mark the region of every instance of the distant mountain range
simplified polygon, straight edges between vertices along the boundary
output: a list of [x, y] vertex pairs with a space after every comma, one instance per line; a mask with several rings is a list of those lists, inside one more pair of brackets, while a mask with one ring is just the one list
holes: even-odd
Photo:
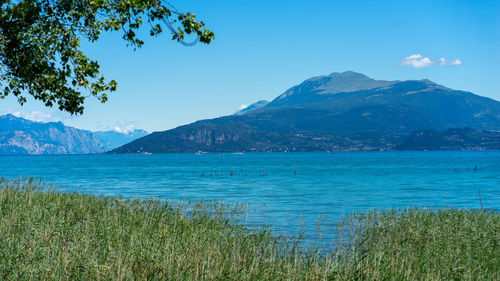
[[[428, 80], [408, 81], [392, 81], [374, 80], [362, 74], [350, 71], [311, 78], [287, 90], [271, 102], [260, 101], [233, 115], [207, 120], [203, 120], [162, 132], [156, 132], [131, 142], [112, 151], [112, 153], [145, 153], [190, 152], [204, 151], [210, 152], [281, 151], [341, 151], [364, 150], [388, 150], [418, 148], [427, 149], [415, 143], [424, 140], [417, 137], [420, 133], [415, 131], [428, 130], [443, 131], [445, 141], [447, 134], [445, 130], [452, 128], [472, 128], [468, 134], [494, 136], [500, 129], [500, 102], [465, 91], [453, 90]], [[462, 146], [453, 144], [454, 149], [490, 149], [493, 147], [484, 143], [479, 146]]]
[[134, 140], [147, 135], [148, 133], [147, 131], [139, 129], [134, 130], [126, 133], [114, 131], [98, 131], [92, 132], [99, 140], [103, 146], [106, 151], [114, 149], [130, 142]]
[[48, 123], [36, 122], [17, 117], [10, 114], [0, 116], [0, 155], [6, 155], [29, 154], [33, 155], [50, 154], [77, 154], [100, 153], [105, 152], [122, 145], [147, 134], [147, 132], [142, 130], [136, 130], [127, 134], [120, 133], [112, 131], [102, 132], [94, 132], [69, 127], [60, 122], [50, 122]]

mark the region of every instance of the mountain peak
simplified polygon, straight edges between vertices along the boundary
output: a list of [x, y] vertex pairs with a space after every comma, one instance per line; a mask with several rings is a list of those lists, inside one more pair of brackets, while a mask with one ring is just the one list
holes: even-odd
[[334, 72], [328, 75], [328, 77], [337, 77], [345, 79], [348, 78], [352, 78], [365, 79], [374, 80], [361, 73], [356, 72], [352, 71], [346, 71], [344, 72]]
[[377, 81], [363, 74], [352, 71], [346, 71], [341, 73], [335, 72], [327, 76], [331, 79], [327, 84], [327, 89], [329, 90], [350, 92], [351, 91], [356, 91], [365, 88], [375, 87], [379, 86], [380, 82], [387, 82], [385, 81]]
[[277, 107], [285, 105], [292, 106], [307, 103], [315, 100], [318, 96], [349, 92], [354, 92], [388, 86], [394, 82], [379, 80], [374, 80], [363, 74], [352, 71], [346, 71], [341, 73], [337, 72], [334, 72], [328, 75], [314, 77], [306, 80], [300, 84], [291, 88], [271, 102], [267, 107]]
[[9, 114], [2, 115], [0, 116], [0, 120], [4, 121], [5, 122], [12, 122], [21, 123], [30, 124], [37, 123], [31, 120], [25, 119], [21, 117], [16, 116], [13, 114], [7, 113]]
[[424, 79], [420, 80], [417, 80], [420, 82], [430, 87], [435, 88], [448, 89], [450, 89], [446, 87], [435, 82], [428, 79]]
[[19, 118], [14, 115], [9, 113], [8, 114], [2, 115], [0, 115], [1, 120], [2, 119], [6, 119], [11, 120], [17, 119]]

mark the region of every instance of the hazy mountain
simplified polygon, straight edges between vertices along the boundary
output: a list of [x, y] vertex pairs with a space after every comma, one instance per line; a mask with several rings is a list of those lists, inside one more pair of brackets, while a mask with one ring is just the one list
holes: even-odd
[[102, 153], [123, 145], [148, 134], [143, 130], [136, 130], [126, 133], [122, 133], [114, 131], [107, 131], [93, 132], [69, 127], [60, 122], [52, 122], [48, 123], [36, 122], [16, 117], [10, 114], [0, 116], [0, 154], [75, 154]]
[[100, 141], [89, 131], [81, 130], [66, 126], [60, 122], [40, 123], [20, 118], [7, 114], [0, 117], [0, 154], [79, 154], [104, 152], [105, 150]]
[[261, 101], [256, 102], [245, 108], [241, 110], [234, 114], [237, 115], [242, 115], [247, 113], [261, 108], [264, 107], [269, 104], [269, 101], [263, 100], [259, 100]]
[[114, 150], [113, 153], [223, 151], [313, 151], [336, 150], [379, 150], [394, 149], [405, 140], [413, 131], [430, 129], [440, 131], [452, 128], [460, 128], [467, 127], [476, 130], [500, 131], [500, 102], [468, 92], [450, 89], [428, 80], [408, 81], [379, 81], [355, 72], [344, 72], [311, 78], [289, 89], [265, 106], [242, 114], [201, 121], [166, 131], [153, 133]]
[[99, 139], [106, 151], [114, 149], [146, 135], [149, 134], [144, 130], [136, 129], [129, 132], [124, 133], [115, 131], [96, 131], [92, 133]]

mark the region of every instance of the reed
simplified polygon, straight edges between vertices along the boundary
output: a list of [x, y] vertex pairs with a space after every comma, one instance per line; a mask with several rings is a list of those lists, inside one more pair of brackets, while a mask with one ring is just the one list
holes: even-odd
[[301, 246], [300, 242], [273, 234], [267, 229], [249, 229], [233, 222], [245, 212], [248, 205], [228, 205], [218, 202], [170, 202], [154, 200], [129, 200], [76, 193], [65, 193], [39, 180], [29, 179], [11, 181], [3, 179], [0, 183], [0, 280], [500, 280], [500, 214], [483, 210], [429, 210], [417, 209], [398, 211], [373, 212], [350, 216], [340, 222], [337, 228], [335, 246], [325, 251]]

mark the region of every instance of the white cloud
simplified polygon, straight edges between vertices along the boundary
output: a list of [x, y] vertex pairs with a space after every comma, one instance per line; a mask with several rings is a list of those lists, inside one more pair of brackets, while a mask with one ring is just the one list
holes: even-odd
[[11, 112], [12, 115], [22, 118], [37, 122], [46, 122], [55, 121], [53, 115], [49, 114], [39, 111], [23, 112], [18, 111], [16, 112]]
[[240, 111], [248, 107], [248, 105], [243, 104], [238, 107], [238, 111]]
[[427, 57], [425, 57], [420, 54], [414, 54], [407, 57], [406, 57], [400, 61], [399, 65], [410, 66], [416, 68], [421, 68], [430, 66], [436, 63], [439, 63], [439, 65], [444, 66], [458, 66], [462, 65], [462, 61], [458, 58], [454, 60], [448, 60], [443, 57], [440, 58], [436, 60], [433, 60]]
[[453, 66], [458, 66], [462, 65], [462, 61], [459, 59], [458, 58], [454, 60], [447, 60], [444, 58], [440, 58], [438, 61], [441, 66], [448, 66], [446, 65]]
[[430, 58], [422, 56], [421, 54], [413, 54], [401, 60], [400, 64], [402, 65], [411, 66], [415, 68], [418, 68], [427, 67], [433, 64], [434, 63]]
[[127, 124], [129, 125], [121, 126], [114, 126], [113, 130], [120, 133], [127, 134], [135, 130], [136, 128], [137, 127], [133, 124]]

